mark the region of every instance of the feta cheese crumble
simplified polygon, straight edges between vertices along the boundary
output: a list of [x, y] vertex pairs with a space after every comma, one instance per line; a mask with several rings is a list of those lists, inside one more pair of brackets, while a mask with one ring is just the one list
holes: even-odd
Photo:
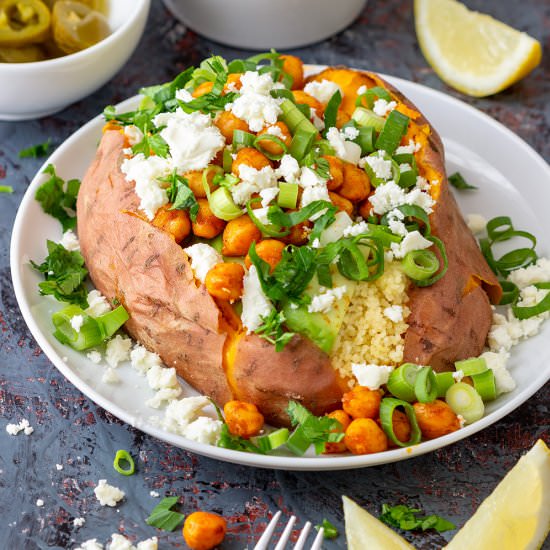
[[395, 323], [403, 321], [404, 317], [403, 316], [403, 306], [399, 305], [393, 305], [388, 307], [383, 310], [384, 316], [391, 320], [391, 321]]
[[389, 102], [385, 100], [380, 98], [375, 101], [373, 107], [373, 112], [379, 116], [383, 117], [393, 110], [397, 107], [397, 103], [394, 101]]
[[334, 82], [324, 79], [321, 81], [311, 81], [304, 86], [303, 91], [316, 99], [323, 104], [327, 104], [335, 93], [339, 91], [343, 97], [343, 93], [339, 85]]
[[110, 311], [111, 311], [111, 307], [106, 299], [98, 290], [94, 289], [88, 293], [87, 299], [89, 307], [84, 311], [92, 317], [98, 317]]
[[289, 154], [285, 154], [281, 159], [280, 164], [276, 171], [276, 177], [281, 178], [287, 182], [292, 183], [297, 181], [300, 176], [301, 171], [297, 160]]
[[78, 517], [73, 519], [73, 526], [76, 528], [82, 527], [85, 523], [86, 519], [82, 517]]
[[120, 362], [130, 359], [130, 352], [132, 345], [132, 340], [125, 336], [117, 335], [108, 341], [106, 346], [105, 359], [109, 366], [113, 368], [116, 368]]
[[248, 333], [250, 333], [257, 329], [263, 323], [262, 319], [270, 314], [273, 309], [273, 305], [263, 292], [259, 278], [255, 266], [251, 265], [243, 280], [242, 311], [241, 318], [242, 322]]
[[104, 548], [102, 544], [98, 542], [96, 538], [92, 539], [90, 539], [84, 542], [78, 547], [74, 550], [103, 550], [103, 547]]
[[400, 187], [392, 180], [384, 184], [378, 186], [373, 195], [370, 196], [369, 200], [373, 207], [374, 213], [381, 215], [402, 205], [417, 205], [429, 214], [432, 212], [435, 202], [431, 196], [426, 192], [415, 187], [408, 191]]
[[368, 387], [371, 390], [378, 390], [383, 385], [387, 383], [390, 375], [395, 368], [391, 366], [371, 364], [361, 363], [352, 363], [352, 372], [360, 386]]
[[126, 136], [128, 143], [131, 147], [139, 143], [144, 139], [144, 135], [142, 131], [138, 127], [134, 125], [128, 125], [124, 127], [124, 135]]
[[347, 162], [357, 165], [361, 158], [361, 147], [357, 144], [351, 141], [347, 141], [345, 133], [340, 132], [337, 127], [331, 127], [327, 133], [327, 138], [330, 144], [334, 149], [337, 157]]
[[123, 499], [125, 495], [124, 491], [123, 491], [116, 487], [108, 484], [105, 479], [100, 479], [94, 491], [96, 497], [99, 501], [102, 506], [107, 506], [114, 507], [119, 501]]
[[492, 370], [494, 375], [497, 394], [506, 393], [515, 389], [516, 383], [510, 373], [506, 368], [507, 362], [510, 356], [508, 352], [505, 351], [495, 352], [488, 351], [481, 354], [481, 358], [485, 359], [488, 368]]
[[483, 216], [479, 214], [468, 214], [466, 218], [467, 225], [474, 235], [480, 234], [485, 230], [487, 223], [487, 219]]
[[38, 500], [37, 498], [36, 505], [38, 507], [43, 507], [45, 503], [44, 504], [44, 500], [39, 498]]
[[400, 146], [396, 148], [395, 154], [399, 155], [400, 154], [414, 154], [414, 153], [419, 151], [421, 147], [421, 144], [414, 142], [414, 140], [410, 139], [408, 145]]
[[60, 243], [66, 250], [71, 251], [80, 251], [80, 246], [79, 241], [77, 237], [73, 231], [70, 229], [63, 233]]
[[30, 422], [26, 419], [22, 419], [19, 423], [15, 424], [9, 424], [6, 426], [6, 430], [9, 435], [15, 436], [22, 432], [26, 435], [30, 435], [34, 432], [34, 428], [30, 426]]
[[86, 354], [87, 358], [91, 361], [96, 364], [98, 364], [101, 362], [102, 356], [100, 352], [96, 350], [92, 350]]
[[188, 255], [191, 261], [191, 267], [197, 279], [204, 283], [208, 271], [217, 264], [223, 262], [223, 259], [220, 253], [211, 246], [204, 243], [198, 243], [184, 249], [184, 252]]
[[143, 346], [137, 343], [136, 343], [130, 354], [130, 359], [132, 367], [141, 375], [145, 375], [149, 369], [155, 366], [160, 366], [162, 363], [159, 355], [149, 351]]
[[102, 376], [102, 382], [109, 384], [115, 384], [121, 382], [121, 378], [119, 376], [115, 371], [113, 368], [109, 367], [105, 371]]
[[160, 497], [160, 493], [154, 490], [151, 490], [149, 494], [150, 494], [150, 496], [154, 498], [158, 498]]
[[308, 312], [313, 313], [319, 312], [328, 313], [331, 309], [335, 300], [339, 300], [347, 293], [347, 287], [344, 285], [330, 289], [327, 289], [323, 287], [320, 287], [321, 292], [317, 295], [313, 296], [311, 302], [308, 306]]
[[82, 326], [84, 322], [84, 317], [81, 315], [75, 315], [71, 318], [70, 323], [71, 327], [75, 330], [75, 332], [79, 333]]
[[459, 370], [452, 373], [452, 376], [455, 381], [455, 382], [459, 383], [463, 380], [464, 376], [464, 372], [461, 370]]
[[408, 252], [426, 249], [433, 245], [431, 241], [422, 236], [422, 234], [416, 230], [406, 234], [402, 241], [399, 243], [391, 243], [391, 250], [395, 258], [401, 259], [405, 257]]
[[231, 189], [232, 196], [235, 203], [244, 206], [254, 193], [259, 193], [263, 190], [272, 188], [277, 186], [277, 178], [272, 166], [265, 166], [259, 170], [247, 165], [241, 164], [239, 167], [239, 176], [241, 180], [238, 184], [234, 185]]
[[374, 173], [376, 177], [385, 180], [389, 180], [392, 176], [392, 165], [391, 160], [386, 160], [384, 157], [384, 152], [380, 151], [377, 153], [360, 159], [359, 166], [364, 167], [367, 163]]

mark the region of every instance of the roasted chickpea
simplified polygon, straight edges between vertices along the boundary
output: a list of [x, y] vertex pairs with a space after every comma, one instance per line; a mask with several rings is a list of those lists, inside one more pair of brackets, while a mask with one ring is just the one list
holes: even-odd
[[[289, 234], [281, 238], [282, 241], [287, 244], [293, 244], [297, 246], [300, 246], [307, 243], [309, 237], [310, 231], [313, 226], [312, 222], [306, 221], [292, 227]], [[300, 200], [300, 194], [299, 197], [298, 204]], [[295, 210], [289, 210], [290, 212]]]
[[264, 418], [255, 405], [251, 403], [234, 400], [226, 403], [224, 407], [225, 420], [231, 433], [247, 439], [259, 434], [264, 424]]
[[351, 118], [347, 113], [340, 109], [338, 109], [336, 119], [336, 128], [341, 129], [345, 124], [351, 120]]
[[170, 234], [179, 245], [191, 232], [191, 222], [187, 211], [183, 210], [170, 210], [170, 205], [160, 207], [151, 223], [156, 227]]
[[241, 298], [243, 291], [243, 287], [244, 269], [242, 265], [235, 263], [218, 263], [211, 268], [206, 275], [205, 280], [205, 285], [210, 295], [221, 300], [233, 302]]
[[384, 432], [372, 418], [357, 418], [351, 422], [345, 432], [344, 442], [347, 448], [354, 454], [367, 454], [386, 451], [388, 447], [388, 441]]
[[[280, 121], [263, 129], [258, 135], [259, 136], [272, 133], [271, 128], [278, 128], [277, 133], [272, 134], [279, 138], [287, 147], [290, 147], [292, 136], [286, 124]], [[257, 143], [263, 150], [272, 155], [282, 155], [284, 152], [282, 147], [274, 141], [268, 140], [261, 140]]]
[[[186, 179], [189, 186], [196, 198], [205, 198], [206, 194], [203, 183], [203, 171], [198, 170], [196, 171], [190, 171], [183, 174], [183, 177]], [[216, 187], [213, 183], [213, 179], [216, 174], [215, 170], [209, 170], [207, 177], [207, 181], [209, 185], [210, 190], [213, 191]]]
[[423, 436], [427, 439], [433, 439], [460, 429], [460, 423], [458, 418], [449, 405], [441, 400], [436, 400], [430, 403], [422, 403], [418, 402], [413, 404], [419, 426]]
[[371, 390], [367, 387], [361, 386], [355, 386], [352, 390], [344, 394], [342, 398], [342, 404], [344, 411], [354, 418], [377, 418], [379, 415], [379, 411], [381, 400], [381, 392], [378, 390]]
[[[411, 433], [411, 426], [407, 416], [404, 412], [396, 409], [393, 413], [392, 422], [393, 430], [395, 435], [398, 440], [404, 443], [409, 441]], [[396, 447], [396, 445], [390, 440], [388, 440], [389, 447]], [[380, 421], [377, 422], [381, 425]]]
[[249, 147], [246, 147], [239, 150], [232, 164], [232, 173], [237, 176], [241, 176], [239, 170], [240, 165], [246, 165], [255, 169], [260, 170], [267, 166], [271, 166], [269, 159], [257, 149]]
[[365, 219], [366, 219], [374, 213], [373, 211], [373, 207], [371, 203], [367, 198], [359, 203], [358, 214]]
[[302, 90], [294, 90], [292, 93], [297, 104], [306, 104], [311, 108], [315, 110], [315, 114], [319, 117], [322, 117], [324, 113], [324, 105], [315, 98]]
[[242, 73], [230, 73], [228, 77], [223, 89], [224, 93], [236, 90], [240, 90], [242, 84], [241, 79]]
[[330, 155], [324, 155], [323, 158], [327, 160], [329, 164], [330, 179], [327, 182], [327, 187], [329, 191], [335, 191], [342, 185], [343, 181], [343, 161], [337, 157]]
[[[350, 416], [343, 410], [335, 410], [328, 414], [327, 416], [336, 420], [342, 425], [342, 431], [345, 432], [351, 422]], [[330, 442], [326, 443], [324, 454], [330, 454], [341, 453], [346, 452], [347, 449], [343, 439], [339, 442]]]
[[248, 124], [243, 120], [238, 118], [231, 111], [222, 111], [214, 123], [218, 128], [228, 144], [233, 143], [233, 132], [236, 130], [240, 130], [250, 132]]
[[211, 92], [213, 88], [214, 84], [214, 82], [208, 81], [202, 83], [192, 92], [192, 96], [195, 98], [201, 97], [201, 96]]
[[226, 222], [216, 217], [211, 210], [207, 199], [201, 198], [197, 200], [199, 208], [195, 221], [192, 224], [192, 229], [194, 234], [199, 237], [210, 239], [215, 237], [223, 231]]
[[349, 163], [344, 163], [343, 178], [343, 185], [338, 189], [338, 193], [347, 199], [353, 202], [358, 202], [363, 200], [368, 197], [370, 190], [370, 182], [369, 178], [364, 170]]
[[[256, 244], [256, 252], [258, 256], [269, 264], [272, 272], [276, 266], [281, 260], [283, 251], [286, 245], [282, 242], [274, 239], [266, 239]], [[252, 264], [249, 254], [246, 255], [245, 262], [246, 267], [249, 268]]]
[[337, 207], [339, 211], [345, 211], [351, 218], [353, 215], [354, 207], [352, 202], [336, 193], [329, 191], [329, 196], [333, 204]]
[[283, 55], [279, 58], [283, 60], [283, 65], [282, 70], [293, 78], [292, 86], [292, 90], [297, 90], [303, 88], [304, 84], [304, 79], [303, 62], [298, 57], [290, 55]]
[[216, 514], [208, 512], [198, 511], [187, 516], [184, 523], [183, 532], [183, 536], [188, 546], [193, 550], [210, 550], [221, 544], [225, 536], [227, 528], [227, 523], [224, 518]]
[[250, 246], [254, 241], [259, 242], [261, 239], [261, 232], [248, 215], [244, 215], [228, 222], [223, 233], [223, 241], [222, 254], [226, 256], [245, 256], [248, 252]]

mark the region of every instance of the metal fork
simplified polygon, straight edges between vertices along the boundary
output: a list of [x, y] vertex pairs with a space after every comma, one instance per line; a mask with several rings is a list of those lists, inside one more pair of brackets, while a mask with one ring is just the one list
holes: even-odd
[[[270, 541], [282, 512], [278, 511], [273, 517], [253, 550], [267, 550]], [[290, 518], [274, 550], [284, 550], [290, 538], [293, 527], [296, 521], [296, 516], [292, 515]], [[296, 543], [293, 550], [301, 550], [305, 547], [305, 543], [312, 526], [311, 522], [308, 521], [304, 526]], [[321, 527], [310, 549], [311, 550], [321, 550], [324, 531]]]

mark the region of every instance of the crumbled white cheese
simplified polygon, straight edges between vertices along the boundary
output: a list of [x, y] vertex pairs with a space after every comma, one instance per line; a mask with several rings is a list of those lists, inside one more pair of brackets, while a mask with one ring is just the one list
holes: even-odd
[[99, 501], [102, 506], [107, 506], [114, 507], [119, 501], [123, 499], [125, 495], [124, 491], [123, 491], [116, 487], [108, 484], [105, 479], [100, 479], [94, 491], [96, 497]]
[[36, 505], [38, 507], [43, 507], [44, 505], [44, 500], [39, 498], [38, 500], [37, 498]]
[[139, 143], [144, 139], [144, 135], [142, 131], [138, 127], [134, 125], [128, 125], [124, 127], [124, 135], [126, 136], [128, 143], [131, 147]]
[[387, 383], [390, 375], [394, 368], [391, 366], [371, 364], [361, 363], [357, 364], [352, 362], [352, 372], [360, 385], [368, 388], [371, 390], [378, 390], [383, 385]]
[[326, 105], [338, 90], [343, 97], [343, 93], [339, 85], [332, 81], [324, 79], [321, 81], [311, 81], [305, 85], [303, 91], [316, 99]]
[[275, 125], [271, 125], [273, 126], [269, 126], [266, 130], [266, 133], [274, 136], [280, 138], [278, 139], [284, 140], [285, 137], [280, 126]]
[[82, 527], [85, 523], [85, 518], [81, 517], [77, 517], [73, 519], [73, 526], [76, 528]]
[[79, 547], [75, 548], [75, 550], [103, 550], [103, 545], [98, 542], [96, 538], [92, 539], [90, 539], [82, 543]]
[[364, 167], [367, 163], [374, 173], [376, 177], [385, 180], [389, 180], [392, 176], [392, 165], [391, 160], [385, 160], [383, 151], [378, 151], [377, 153], [360, 159], [359, 166]]
[[71, 251], [80, 251], [80, 246], [79, 241], [77, 237], [71, 229], [67, 229], [69, 230], [65, 231], [60, 242], [60, 243], [66, 250]]
[[282, 112], [280, 106], [282, 99], [278, 98], [274, 98], [270, 95], [271, 90], [283, 87], [281, 83], [274, 83], [271, 74], [267, 73], [261, 74], [255, 71], [247, 71], [241, 76], [240, 80], [242, 84], [239, 97], [231, 104], [226, 105], [225, 109], [231, 111], [236, 117], [246, 121], [249, 127], [252, 132], [260, 132], [267, 124], [272, 125], [276, 123], [278, 117]]
[[111, 537], [111, 541], [108, 546], [108, 550], [135, 550], [135, 548], [132, 544], [131, 541], [122, 535], [115, 533]]
[[175, 368], [169, 368], [157, 365], [153, 365], [146, 373], [147, 380], [150, 388], [156, 390], [167, 388], [173, 388], [179, 386]]
[[403, 164], [399, 164], [400, 173], [403, 174], [401, 173], [407, 172], [412, 170], [412, 168], [410, 164], [406, 163], [401, 163]]
[[213, 266], [224, 261], [220, 253], [211, 246], [204, 243], [198, 243], [184, 249], [185, 252], [189, 257], [191, 261], [191, 266], [196, 278], [204, 284], [207, 273]]
[[375, 101], [373, 107], [373, 112], [379, 116], [383, 117], [396, 108], [397, 104], [394, 100], [389, 102], [381, 98]]
[[59, 471], [63, 470], [63, 465], [61, 464], [56, 464], [55, 467], [56, 465], [56, 470]]
[[166, 408], [164, 416], [161, 423], [164, 428], [171, 432], [182, 435], [187, 425], [194, 421], [200, 414], [204, 408], [211, 404], [210, 400], [204, 396], [194, 396], [176, 400], [172, 400]]
[[329, 243], [338, 241], [345, 235], [347, 230], [353, 225], [353, 222], [349, 215], [344, 211], [340, 211], [335, 214], [335, 221], [322, 232], [319, 239], [321, 247], [325, 247]]
[[92, 350], [86, 354], [88, 359], [93, 362], [93, 363], [98, 364], [101, 362], [102, 356], [100, 352], [96, 350]]
[[455, 382], [459, 383], [463, 380], [464, 376], [464, 372], [461, 370], [459, 370], [452, 373], [452, 376], [455, 381]]
[[176, 91], [175, 96], [176, 99], [185, 103], [187, 103], [193, 100], [194, 99], [191, 93], [187, 90], [182, 88]]
[[407, 235], [408, 231], [403, 221], [405, 216], [400, 210], [394, 209], [387, 214], [388, 226], [391, 232], [396, 235], [403, 237]]
[[315, 238], [311, 244], [311, 247], [317, 249], [321, 247], [320, 239], [319, 238]]
[[390, 181], [377, 187], [373, 195], [370, 196], [369, 200], [372, 204], [374, 213], [381, 215], [402, 205], [408, 204], [418, 206], [428, 213], [431, 213], [435, 202], [429, 194], [415, 187], [408, 192], [404, 189], [400, 187], [393, 181]]
[[328, 313], [331, 309], [335, 300], [339, 300], [347, 293], [347, 287], [344, 285], [330, 289], [321, 288], [321, 292], [317, 295], [313, 296], [311, 302], [308, 306], [308, 312], [313, 313], [317, 312]]
[[187, 425], [183, 431], [183, 436], [193, 441], [211, 445], [215, 445], [220, 437], [221, 429], [223, 425], [221, 421], [212, 419], [212, 418], [204, 416], [199, 416], [198, 418]]
[[279, 187], [270, 187], [272, 188], [263, 189], [259, 194], [261, 198], [261, 203], [262, 207], [266, 207], [278, 196], [279, 192]]
[[366, 93], [368, 89], [366, 85], [361, 85], [361, 86], [357, 88], [356, 92], [358, 96], [360, 96]]
[[403, 321], [403, 306], [397, 305], [393, 305], [385, 308], [383, 311], [384, 316], [391, 320], [391, 321], [395, 323]]
[[82, 326], [84, 322], [84, 317], [81, 315], [75, 315], [70, 319], [70, 323], [71, 327], [75, 330], [75, 332], [79, 333]]
[[154, 490], [151, 490], [149, 494], [150, 494], [150, 496], [154, 498], [158, 498], [160, 497], [160, 493]]
[[508, 277], [508, 280], [514, 283], [521, 289], [539, 282], [546, 282], [550, 281], [550, 259], [542, 257], [538, 259], [536, 263], [527, 267], [512, 271]]
[[158, 538], [155, 536], [148, 539], [138, 542], [137, 547], [136, 545], [136, 550], [158, 550]]
[[357, 236], [361, 234], [369, 231], [369, 226], [366, 221], [362, 220], [347, 227], [344, 231], [344, 236], [347, 237]]
[[342, 133], [345, 139], [353, 141], [354, 140], [358, 137], [360, 133], [358, 129], [352, 126], [348, 126], [342, 129]]
[[300, 176], [301, 171], [298, 163], [296, 159], [292, 156], [286, 153], [281, 159], [280, 164], [276, 171], [276, 177], [284, 180], [291, 183], [296, 182]]
[[[300, 204], [302, 208], [303, 208], [313, 202], [318, 201], [324, 201], [331, 202], [331, 200], [326, 185], [317, 185], [319, 186], [308, 187], [304, 188], [301, 198]], [[313, 221], [319, 217], [324, 213], [324, 210], [311, 216], [309, 219]]]
[[420, 250], [428, 248], [434, 244], [424, 237], [422, 235], [419, 231], [415, 230], [406, 234], [406, 235], [400, 243], [391, 243], [391, 250], [395, 258], [399, 259], [404, 258], [407, 253], [416, 250]]
[[315, 171], [308, 167], [303, 167], [302, 171], [298, 182], [301, 188], [309, 188], [321, 186], [326, 186], [326, 180], [319, 176]]
[[243, 282], [242, 311], [241, 318], [242, 322], [248, 333], [250, 333], [257, 329], [263, 323], [262, 318], [268, 316], [273, 309], [273, 305], [263, 292], [257, 272], [256, 268], [253, 264], [245, 275]]
[[346, 141], [344, 133], [340, 132], [336, 127], [331, 127], [327, 133], [327, 138], [330, 144], [335, 150], [336, 156], [345, 161], [357, 165], [361, 158], [361, 147], [357, 144], [351, 141]]
[[481, 358], [485, 359], [488, 368], [492, 370], [494, 375], [497, 394], [506, 393], [515, 389], [516, 385], [515, 381], [506, 367], [510, 354], [504, 350], [497, 353], [489, 351], [481, 354]]
[[8, 434], [13, 436], [18, 435], [21, 431], [26, 435], [30, 435], [34, 432], [34, 428], [30, 426], [30, 422], [26, 419], [22, 419], [18, 424], [9, 424], [5, 427]]
[[468, 227], [472, 232], [475, 235], [482, 233], [485, 229], [487, 224], [487, 219], [483, 216], [479, 214], [468, 214], [466, 218], [467, 223]]
[[116, 368], [120, 362], [130, 359], [130, 352], [132, 345], [132, 340], [125, 336], [117, 335], [106, 343], [105, 359], [109, 366]]
[[410, 139], [408, 145], [400, 146], [396, 148], [395, 154], [399, 155], [400, 154], [413, 154], [418, 151], [420, 150], [421, 146], [419, 143], [415, 143], [414, 140]]
[[105, 371], [102, 376], [102, 382], [109, 384], [114, 384], [118, 383], [122, 380], [121, 379], [118, 374], [117, 374], [113, 368], [109, 367]]
[[271, 166], [266, 166], [258, 170], [250, 166], [241, 164], [239, 167], [239, 175], [242, 181], [232, 187], [231, 191], [233, 199], [236, 204], [243, 205], [251, 198], [252, 194], [261, 192], [262, 190], [272, 188], [277, 186], [277, 178], [275, 173]]
[[318, 116], [316, 109], [312, 108], [310, 110], [311, 114], [310, 116], [313, 124], [318, 131], [321, 132], [325, 129], [325, 124], [323, 119]]
[[145, 401], [145, 405], [154, 409], [158, 409], [162, 407], [164, 403], [168, 403], [177, 398], [181, 395], [182, 391], [182, 387], [174, 387], [172, 388], [164, 388], [156, 391], [153, 397]]
[[459, 414], [458, 413], [457, 418], [459, 422], [459, 427], [462, 428], [466, 425], [466, 419], [461, 415]]
[[160, 366], [162, 362], [158, 354], [149, 351], [143, 346], [136, 344], [130, 354], [131, 365], [139, 374], [144, 375], [154, 366]]
[[87, 298], [88, 303], [89, 307], [84, 311], [92, 317], [98, 317], [110, 311], [111, 308], [107, 300], [99, 291], [94, 289], [89, 292]]

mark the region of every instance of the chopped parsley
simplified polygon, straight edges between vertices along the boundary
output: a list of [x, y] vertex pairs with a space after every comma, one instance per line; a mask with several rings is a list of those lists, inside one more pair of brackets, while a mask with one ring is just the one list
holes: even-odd
[[269, 315], [262, 318], [263, 322], [254, 332], [275, 346], [275, 351], [278, 352], [282, 351], [286, 345], [296, 333], [290, 332], [285, 332], [283, 326], [285, 319], [284, 313], [282, 311], [278, 312], [274, 308]]
[[455, 529], [456, 527], [453, 523], [435, 514], [424, 516], [419, 515], [422, 510], [402, 505], [391, 506], [387, 504], [383, 504], [382, 508], [382, 512], [379, 519], [388, 525], [406, 531], [420, 530], [425, 531], [429, 529], [433, 529], [439, 532], [442, 532]]
[[167, 190], [168, 200], [172, 203], [171, 210], [188, 210], [192, 221], [195, 222], [199, 209], [199, 205], [194, 194], [190, 188], [187, 179], [178, 175], [175, 171], [170, 177], [163, 180], [171, 184]]
[[39, 144], [23, 149], [19, 153], [19, 158], [38, 158], [46, 156], [49, 154], [51, 146], [51, 137], [46, 142]]

